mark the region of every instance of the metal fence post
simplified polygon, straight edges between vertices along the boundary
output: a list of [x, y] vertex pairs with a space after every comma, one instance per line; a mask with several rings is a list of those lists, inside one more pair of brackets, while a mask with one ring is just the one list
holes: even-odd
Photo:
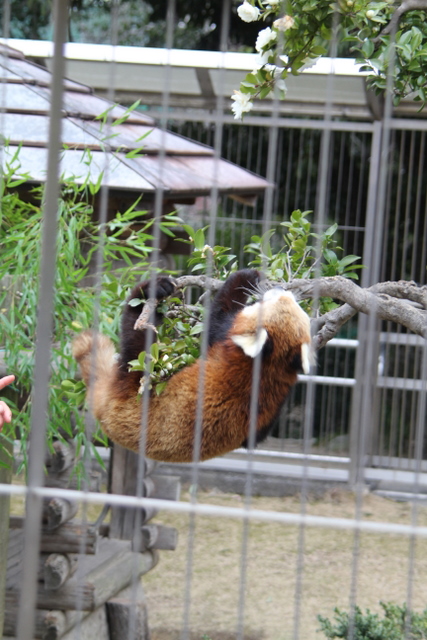
[[[363, 483], [364, 469], [368, 457], [371, 453], [374, 426], [374, 397], [376, 385], [379, 339], [379, 331], [374, 308], [370, 316], [360, 314], [358, 322], [358, 336], [359, 344], [356, 357], [356, 382], [353, 393], [350, 430], [350, 458], [349, 481], [351, 488]], [[375, 121], [372, 136], [364, 245], [362, 262], [365, 267], [362, 273], [361, 287], [369, 287], [379, 281], [381, 263], [381, 253], [384, 219], [384, 192], [386, 181], [387, 165], [385, 154], [384, 126], [383, 121]]]

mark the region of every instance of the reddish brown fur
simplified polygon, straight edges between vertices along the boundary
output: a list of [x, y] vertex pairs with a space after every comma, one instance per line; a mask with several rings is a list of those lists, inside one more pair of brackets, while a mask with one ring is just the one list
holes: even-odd
[[[274, 347], [262, 360], [258, 402], [257, 431], [265, 430], [276, 417], [292, 385], [296, 383], [297, 373], [293, 362], [301, 353], [301, 344], [310, 342], [309, 321], [307, 316], [291, 298], [284, 296], [276, 300], [255, 305], [237, 313], [225, 339], [214, 343], [209, 349], [204, 363], [200, 360], [173, 376], [160, 396], [150, 396], [148, 419], [145, 434], [145, 452], [148, 457], [158, 460], [173, 462], [190, 462], [193, 458], [193, 444], [199, 389], [203, 389], [203, 411], [200, 459], [204, 460], [230, 451], [242, 445], [248, 436], [253, 364], [254, 360], [232, 341], [233, 336], [255, 335], [260, 319]], [[97, 351], [95, 384], [88, 395], [94, 415], [100, 420], [102, 428], [111, 439], [127, 448], [138, 451], [141, 437], [141, 402], [137, 392], [140, 374], [124, 372], [112, 357], [112, 345], [108, 338], [101, 336]], [[90, 352], [93, 334], [85, 332], [74, 340], [73, 352], [81, 367], [84, 380], [89, 385], [91, 367]]]

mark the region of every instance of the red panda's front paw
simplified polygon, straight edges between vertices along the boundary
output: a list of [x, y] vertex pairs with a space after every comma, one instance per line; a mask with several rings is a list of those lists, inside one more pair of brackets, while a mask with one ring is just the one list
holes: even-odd
[[[161, 276], [157, 279], [156, 284], [155, 295], [154, 297], [159, 301], [173, 294], [175, 290], [175, 284], [173, 280], [168, 277]], [[149, 293], [149, 291], [146, 292]]]
[[[145, 281], [140, 283], [133, 288], [127, 299], [127, 303], [138, 299], [141, 299], [141, 306], [149, 297], [153, 297], [158, 301], [159, 301], [171, 295], [175, 289], [175, 283], [171, 278], [164, 276], [159, 276], [156, 281], [155, 284], [154, 296], [149, 294], [151, 294], [151, 285], [150, 281]], [[136, 310], [139, 305], [133, 301], [130, 307], [131, 308], [139, 313], [140, 309]], [[128, 309], [129, 311], [129, 303], [128, 305]]]

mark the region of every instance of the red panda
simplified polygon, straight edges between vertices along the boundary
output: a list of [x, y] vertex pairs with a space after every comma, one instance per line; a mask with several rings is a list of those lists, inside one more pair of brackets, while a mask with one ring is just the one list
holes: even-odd
[[[301, 369], [308, 373], [310, 342], [310, 320], [290, 293], [278, 287], [267, 290], [259, 301], [246, 307], [249, 294], [259, 287], [260, 275], [257, 270], [247, 269], [231, 274], [213, 300], [209, 320], [208, 348], [203, 367], [203, 386], [200, 392], [201, 359], [172, 375], [161, 395], [151, 394], [144, 440], [146, 456], [156, 460], [171, 462], [192, 462], [199, 392], [203, 394], [202, 409], [202, 424], [199, 458], [203, 460], [218, 456], [244, 445], [248, 438], [254, 358], [260, 354], [261, 361], [256, 422], [256, 440], [260, 441], [267, 435]], [[115, 350], [109, 338], [86, 330], [73, 341], [73, 354], [80, 366], [84, 382], [94, 385], [88, 393], [93, 413], [110, 439], [127, 448], [138, 452], [141, 439], [141, 402], [138, 396], [141, 372], [128, 372], [128, 362], [145, 349], [145, 331], [134, 330], [133, 326], [141, 311], [142, 300], [139, 306], [126, 305], [123, 315], [119, 359], [115, 359]], [[156, 297], [159, 301], [173, 292], [174, 285], [167, 277], [158, 277]], [[135, 286], [128, 299], [148, 298], [149, 282]], [[92, 376], [91, 353], [95, 353], [96, 363]]]

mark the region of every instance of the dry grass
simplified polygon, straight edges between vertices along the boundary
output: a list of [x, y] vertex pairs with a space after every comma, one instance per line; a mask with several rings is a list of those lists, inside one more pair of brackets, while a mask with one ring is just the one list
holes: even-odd
[[[361, 608], [380, 612], [379, 601], [390, 601], [401, 604], [408, 599], [408, 587], [412, 588], [412, 609], [423, 610], [427, 605], [427, 540], [418, 539], [413, 548], [415, 559], [413, 577], [409, 575], [410, 540], [406, 537], [387, 534], [361, 534], [357, 545], [353, 532], [330, 529], [307, 528], [301, 533], [298, 527], [273, 523], [251, 522], [248, 529], [248, 542], [245, 566], [244, 619], [245, 640], [292, 640], [295, 636], [295, 620], [297, 615], [300, 640], [321, 640], [325, 637], [317, 632], [317, 614], [332, 618], [334, 606], [348, 610], [354, 576], [358, 603]], [[238, 624], [239, 596], [242, 577], [242, 561], [243, 523], [239, 520], [197, 516], [194, 521], [194, 539], [189, 535], [191, 519], [188, 515], [174, 514], [165, 510], [158, 515], [157, 521], [179, 529], [179, 543], [175, 552], [161, 552], [159, 565], [143, 578], [147, 601], [152, 640], [180, 640], [185, 611], [187, 567], [191, 559], [191, 572], [189, 620], [191, 640], [235, 640]], [[370, 494], [364, 497], [362, 513], [365, 520], [407, 524], [411, 523], [412, 507], [407, 503], [398, 503]], [[355, 511], [354, 495], [343, 491], [332, 491], [320, 500], [309, 500], [306, 507], [309, 514], [331, 517], [353, 518]], [[254, 497], [251, 504], [258, 509], [299, 513], [302, 508], [299, 497], [276, 498]], [[242, 506], [241, 496], [211, 491], [198, 494], [201, 503], [228, 506]], [[15, 497], [12, 501], [12, 514], [23, 513], [23, 500]], [[418, 524], [427, 526], [427, 509], [418, 507]], [[88, 517], [95, 519], [100, 508], [91, 508]], [[303, 560], [302, 568], [298, 566], [300, 556]], [[189, 494], [184, 492], [182, 499], [187, 500]], [[302, 546], [302, 556], [297, 552]]]
[[[302, 534], [297, 527], [272, 523], [252, 522], [249, 526], [244, 597], [244, 627], [246, 640], [286, 640], [294, 638], [295, 618], [297, 613], [300, 640], [320, 639], [324, 636], [316, 632], [318, 614], [331, 617], [335, 606], [348, 609], [354, 574], [356, 577], [357, 602], [363, 609], [380, 610], [379, 601], [391, 601], [401, 604], [408, 599], [410, 542], [407, 537], [385, 534], [362, 534], [357, 545], [353, 533], [331, 529], [306, 528]], [[191, 578], [189, 620], [192, 640], [230, 640], [236, 637], [239, 603], [239, 587], [242, 576], [242, 552], [243, 526], [241, 521], [199, 516], [195, 519]], [[157, 517], [160, 522], [176, 527], [179, 532], [179, 544], [176, 552], [162, 552], [159, 565], [144, 578], [152, 640], [179, 640], [185, 608], [186, 574], [191, 549], [189, 545], [190, 517], [164, 512]], [[363, 519], [383, 522], [410, 523], [412, 506], [406, 503], [397, 503], [367, 494], [363, 504]], [[307, 513], [332, 517], [354, 517], [355, 497], [346, 492], [334, 491], [321, 500], [308, 501]], [[427, 540], [418, 540], [415, 545], [415, 570], [411, 581], [413, 609], [420, 610], [427, 606]], [[254, 508], [278, 511], [299, 512], [301, 507], [299, 498], [261, 498], [253, 498]], [[242, 505], [242, 497], [212, 492], [200, 494], [200, 502], [233, 506]], [[303, 545], [303, 559], [302, 574], [298, 571], [299, 545]], [[419, 508], [419, 524], [427, 524], [427, 511]]]

